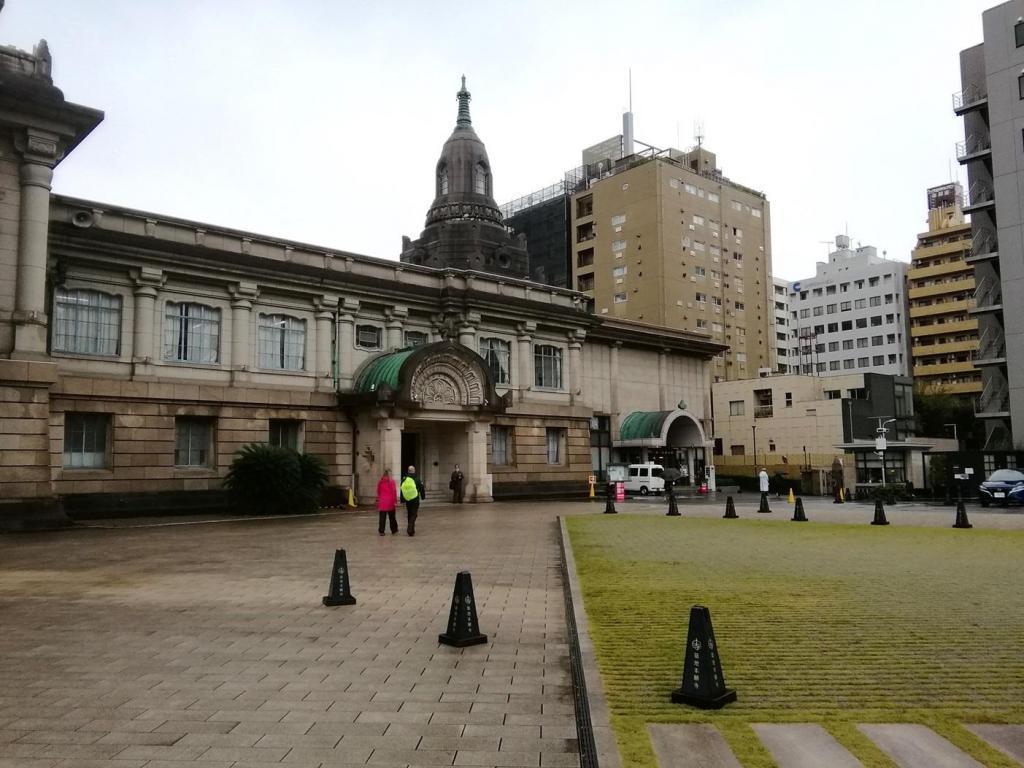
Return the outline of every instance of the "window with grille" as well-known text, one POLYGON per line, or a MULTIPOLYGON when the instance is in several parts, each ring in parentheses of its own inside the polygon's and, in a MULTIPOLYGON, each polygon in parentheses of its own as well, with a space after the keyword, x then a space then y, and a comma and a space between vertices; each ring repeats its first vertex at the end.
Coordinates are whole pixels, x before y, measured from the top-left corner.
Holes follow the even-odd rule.
POLYGON ((535 345, 534 350, 535 384, 539 388, 562 389, 562 349, 551 345, 535 345))
POLYGON ((269 419, 269 444, 273 446, 285 447, 297 451, 301 450, 303 424, 302 420, 280 419, 269 419))
POLYGON ((175 421, 176 434, 175 457, 174 462, 176 467, 212 467, 212 448, 213 424, 210 419, 190 417, 178 417, 175 421))
POLYGON ((494 385, 510 384, 510 353, 511 347, 510 342, 497 338, 481 338, 479 344, 479 353, 485 360, 494 385))
POLYGON ((220 310, 196 303, 168 303, 165 318, 165 329, 163 358, 167 360, 213 364, 219 362, 220 320, 220 310))
POLYGON ((109 466, 108 453, 108 438, 110 417, 106 414, 66 413, 65 417, 64 430, 63 463, 64 468, 73 469, 95 469, 109 466))
POLYGON ((122 302, 119 296, 91 290, 56 288, 54 300, 54 317, 53 350, 63 352, 92 355, 115 356, 120 355, 121 315, 122 302))
POLYGON ((305 331, 305 320, 279 314, 271 315, 260 314, 258 332, 258 364, 260 368, 298 371, 304 369, 305 331))
POLYGON ((491 428, 491 461, 492 465, 499 466, 508 465, 510 456, 511 428, 506 426, 493 425, 491 428))
POLYGON ((356 347, 369 350, 378 350, 382 348, 383 333, 381 328, 371 325, 356 325, 356 347))
POLYGON ((405 347, 416 347, 424 345, 428 343, 428 335, 426 332, 418 331, 404 331, 405 347))

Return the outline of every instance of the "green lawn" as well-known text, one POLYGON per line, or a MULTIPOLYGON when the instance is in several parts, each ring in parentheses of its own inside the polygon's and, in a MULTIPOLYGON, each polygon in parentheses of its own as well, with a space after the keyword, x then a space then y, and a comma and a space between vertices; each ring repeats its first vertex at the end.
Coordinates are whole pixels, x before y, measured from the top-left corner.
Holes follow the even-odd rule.
POLYGON ((1011 768, 1017 765, 961 727, 963 722, 1024 723, 1024 532, 898 527, 632 516, 575 516, 567 519, 594 645, 625 767, 654 768, 656 763, 644 725, 653 722, 711 722, 718 727, 746 768, 775 765, 748 725, 757 722, 819 722, 869 767, 894 765, 854 727, 863 722, 914 722, 926 724, 988 766, 1011 768), (669 703, 669 692, 680 684, 689 607, 695 603, 710 607, 727 685, 737 690, 739 701, 715 713, 669 703))

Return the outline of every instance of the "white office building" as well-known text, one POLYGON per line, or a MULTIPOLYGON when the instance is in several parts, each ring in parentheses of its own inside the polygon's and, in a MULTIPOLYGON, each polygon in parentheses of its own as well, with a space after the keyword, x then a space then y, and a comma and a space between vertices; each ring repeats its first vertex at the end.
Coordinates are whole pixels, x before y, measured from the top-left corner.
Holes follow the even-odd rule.
POLYGON ((791 339, 790 328, 789 291, 789 282, 783 278, 772 277, 773 286, 772 299, 773 304, 772 315, 773 323, 771 343, 771 373, 785 374, 791 372, 791 355, 795 366, 799 352, 797 342, 791 339))
POLYGON ((910 366, 907 293, 905 287, 906 263, 880 257, 873 246, 850 247, 849 236, 837 235, 835 251, 829 254, 828 262, 817 262, 815 277, 791 283, 789 287, 789 311, 791 350, 788 372, 827 376, 869 371, 900 376, 909 375, 910 366))

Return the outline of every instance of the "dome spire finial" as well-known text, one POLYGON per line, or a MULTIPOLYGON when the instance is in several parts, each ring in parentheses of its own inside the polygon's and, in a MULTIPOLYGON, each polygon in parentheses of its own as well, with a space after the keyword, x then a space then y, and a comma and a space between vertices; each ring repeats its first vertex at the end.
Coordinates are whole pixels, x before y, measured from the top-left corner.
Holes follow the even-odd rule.
POLYGON ((471 126, 471 122, 469 104, 471 97, 470 93, 466 89, 466 80, 465 75, 462 75, 462 83, 461 88, 457 95, 459 104, 457 122, 457 126, 471 126))

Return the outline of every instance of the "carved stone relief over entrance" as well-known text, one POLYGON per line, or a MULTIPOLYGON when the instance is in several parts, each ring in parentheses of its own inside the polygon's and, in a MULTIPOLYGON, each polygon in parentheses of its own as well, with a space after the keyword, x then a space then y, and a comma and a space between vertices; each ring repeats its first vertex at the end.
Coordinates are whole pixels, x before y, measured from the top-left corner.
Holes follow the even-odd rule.
POLYGON ((473 366, 455 355, 445 354, 428 361, 418 368, 414 374, 410 386, 410 399, 424 406, 434 405, 477 406, 486 404, 483 382, 479 373, 473 366))

